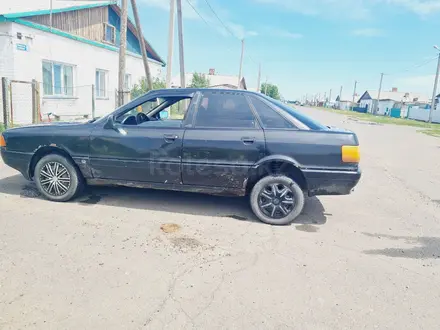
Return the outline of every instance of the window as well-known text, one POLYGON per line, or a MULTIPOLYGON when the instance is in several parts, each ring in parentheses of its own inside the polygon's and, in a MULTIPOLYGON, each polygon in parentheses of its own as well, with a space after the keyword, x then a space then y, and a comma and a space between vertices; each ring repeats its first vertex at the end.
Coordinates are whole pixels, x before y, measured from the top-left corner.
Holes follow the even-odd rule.
POLYGON ((197 112, 196 123, 196 127, 211 127, 234 128, 256 128, 256 121, 245 97, 241 93, 225 92, 205 92, 204 94, 197 112))
POLYGON ((99 98, 106 98, 107 96, 107 72, 108 71, 96 69, 95 79, 95 83, 96 97, 99 98))
POLYGON ((43 61, 42 67, 43 73, 43 87, 44 95, 49 96, 73 96, 73 81, 74 67, 70 65, 47 61, 43 61))
POLYGON ((283 111, 287 113, 292 116, 300 122, 308 127, 313 130, 326 130, 329 129, 325 126, 307 116, 303 114, 297 110, 279 101, 273 99, 269 97, 265 97, 266 99, 279 108, 283 111))
POLYGON ((114 26, 107 23, 104 23, 104 41, 113 44, 115 44, 115 28, 114 26))
POLYGON ((124 90, 126 91, 130 91, 132 87, 131 82, 131 74, 125 74, 124 85, 124 90))
POLYGON ((134 108, 128 110, 121 114, 116 118, 116 122, 126 125, 139 125, 153 127, 180 127, 191 100, 186 97, 169 97, 165 98, 158 98, 150 99, 134 108), (139 123, 136 117, 140 113, 145 114, 149 119, 139 123))
POLYGON ((285 128, 293 128, 294 126, 270 107, 270 106, 260 99, 256 97, 251 97, 252 103, 262 123, 264 128, 278 128, 276 129, 285 128))

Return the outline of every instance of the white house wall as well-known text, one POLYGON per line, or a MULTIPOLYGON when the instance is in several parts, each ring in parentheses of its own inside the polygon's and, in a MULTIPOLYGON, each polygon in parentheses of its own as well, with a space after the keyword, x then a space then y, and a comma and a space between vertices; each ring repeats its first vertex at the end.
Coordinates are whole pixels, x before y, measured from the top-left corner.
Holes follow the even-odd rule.
POLYGON ((378 111, 378 113, 376 114, 383 115, 385 114, 385 112, 389 113, 390 109, 391 110, 395 103, 395 101, 389 100, 383 100, 379 102, 378 111))
MULTIPOLYGON (((13 56, 13 73, 9 73, 0 69, 0 76, 5 76, 17 80, 32 81, 33 78, 40 83, 40 90, 43 95, 42 61, 45 60, 74 65, 74 97, 67 97, 41 96, 41 111, 44 116, 48 113, 54 113, 63 120, 76 119, 83 116, 92 114, 92 87, 95 83, 95 75, 96 69, 107 70, 107 96, 103 99, 95 98, 95 116, 101 116, 115 109, 116 102, 115 97, 118 81, 118 52, 109 50, 21 25, 12 22, 11 32, 14 37, 9 39, 13 44, 12 48, 13 56), (25 44, 29 47, 27 51, 19 50, 16 44, 25 44), (17 32, 21 32, 24 37, 20 40, 16 38, 17 32)), ((131 75, 132 84, 137 83, 144 75, 142 57, 135 55, 127 54, 126 61, 126 73, 131 75)), ((14 116, 16 123, 31 123, 32 115, 30 110, 31 94, 28 98, 24 97, 22 101, 14 100, 14 116)), ((150 60, 150 67, 153 78, 161 75, 162 69, 161 64, 150 60)), ((4 53, 11 50, 0 44, 0 58, 4 58, 4 53)), ((25 90, 20 92, 26 94, 25 90)))

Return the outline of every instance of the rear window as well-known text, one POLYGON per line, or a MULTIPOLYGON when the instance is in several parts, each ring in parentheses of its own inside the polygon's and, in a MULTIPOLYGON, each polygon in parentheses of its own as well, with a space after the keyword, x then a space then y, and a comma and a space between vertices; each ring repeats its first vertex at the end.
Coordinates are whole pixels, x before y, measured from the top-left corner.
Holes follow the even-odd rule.
POLYGON ((301 122, 308 127, 313 130, 328 130, 328 127, 314 120, 288 105, 276 100, 269 97, 264 97, 268 100, 282 110, 286 112, 301 122))

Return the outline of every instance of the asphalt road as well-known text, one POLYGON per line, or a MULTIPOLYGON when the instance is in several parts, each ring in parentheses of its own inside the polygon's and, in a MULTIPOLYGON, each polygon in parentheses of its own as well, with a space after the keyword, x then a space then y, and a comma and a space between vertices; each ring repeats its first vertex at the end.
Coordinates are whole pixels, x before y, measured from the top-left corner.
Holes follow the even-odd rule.
POLYGON ((361 143, 363 176, 357 190, 351 196, 314 198, 308 200, 305 212, 293 226, 274 227, 256 222, 245 199, 223 198, 192 194, 133 189, 93 188, 75 202, 61 204, 44 201, 36 196, 34 187, 14 171, 0 163, 0 329, 324 329, 439 329, 440 318, 440 139, 417 133, 415 128, 375 125, 350 120, 343 116, 304 108, 304 112, 327 124, 348 128, 357 132, 361 143), (166 233, 160 227, 167 223, 178 224, 176 232, 166 233))

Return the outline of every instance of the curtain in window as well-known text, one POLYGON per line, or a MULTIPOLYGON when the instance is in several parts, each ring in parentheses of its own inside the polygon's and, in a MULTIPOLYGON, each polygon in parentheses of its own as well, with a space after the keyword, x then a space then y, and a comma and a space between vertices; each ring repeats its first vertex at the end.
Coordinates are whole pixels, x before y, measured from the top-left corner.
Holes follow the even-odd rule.
POLYGON ((70 66, 64 66, 63 75, 64 95, 71 96, 73 96, 73 68, 70 66))
POLYGON ((45 95, 53 95, 53 91, 52 72, 52 65, 51 63, 43 62, 43 90, 45 95))
POLYGON ((61 72, 62 66, 58 64, 53 64, 54 82, 54 94, 58 95, 62 94, 62 90, 61 86, 62 86, 61 72))

